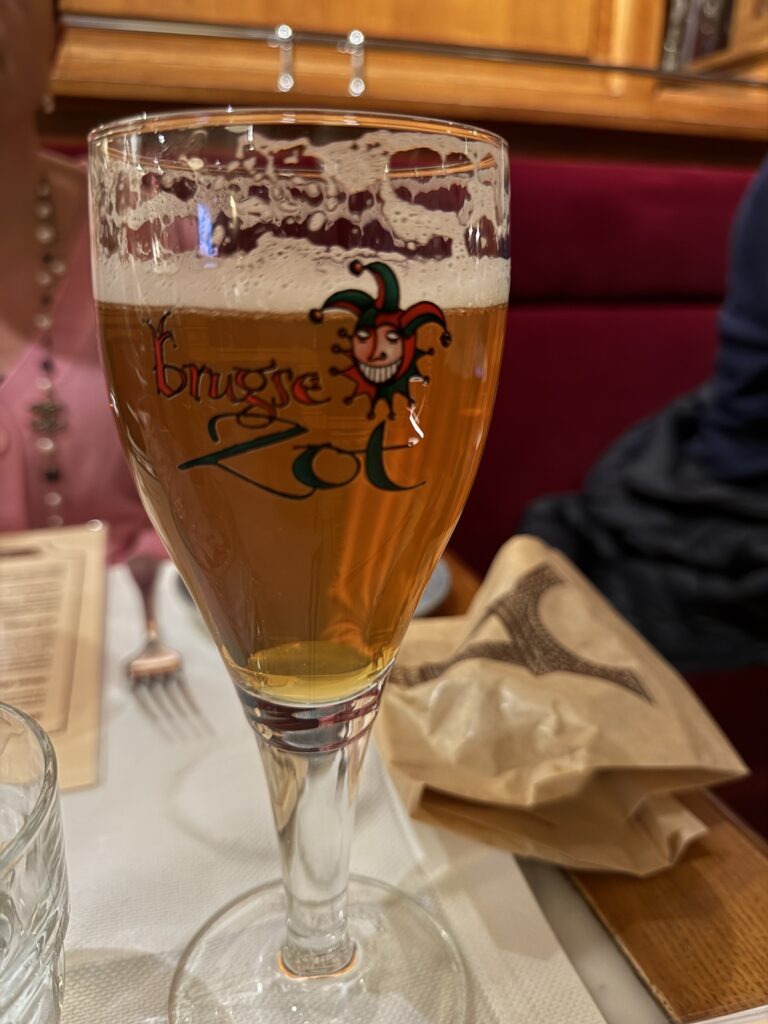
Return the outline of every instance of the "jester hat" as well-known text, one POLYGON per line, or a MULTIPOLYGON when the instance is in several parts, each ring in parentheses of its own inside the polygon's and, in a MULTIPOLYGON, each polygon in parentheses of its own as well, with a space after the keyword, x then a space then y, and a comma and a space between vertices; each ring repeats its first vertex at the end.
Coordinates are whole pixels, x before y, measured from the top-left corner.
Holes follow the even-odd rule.
POLYGON ((395 326, 407 340, 422 326, 431 322, 440 324, 444 328, 441 340, 445 346, 451 341, 442 310, 434 303, 427 301, 418 302, 405 310, 399 309, 400 293, 398 281, 393 271, 382 262, 375 262, 364 265, 357 259, 348 266, 351 273, 358 277, 366 270, 374 276, 377 286, 377 293, 375 297, 359 289, 349 289, 335 292, 325 300, 322 307, 310 311, 311 321, 318 323, 323 320, 324 311, 330 309, 344 309, 357 315, 356 330, 374 328, 385 324, 395 326))

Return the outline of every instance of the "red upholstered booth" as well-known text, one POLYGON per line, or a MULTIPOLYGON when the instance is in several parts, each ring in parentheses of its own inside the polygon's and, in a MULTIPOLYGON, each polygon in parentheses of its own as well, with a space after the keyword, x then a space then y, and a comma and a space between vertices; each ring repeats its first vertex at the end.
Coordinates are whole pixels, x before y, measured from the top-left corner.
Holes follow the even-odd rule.
MULTIPOLYGON (((512 283, 505 352, 496 408, 479 473, 451 547, 482 574, 501 544, 514 533, 526 503, 542 494, 578 489, 587 471, 603 450, 624 429, 705 380, 711 373, 716 345, 716 312, 723 295, 729 225, 752 172, 745 170, 609 163, 574 163, 513 159, 511 229, 512 283)), ((764 736, 765 709, 768 704, 768 668, 736 673, 699 674, 690 681, 755 772, 752 779, 723 788, 722 795, 757 827, 768 834, 768 756, 764 736)))
POLYGON ((715 314, 723 295, 729 225, 750 176, 749 171, 621 164, 569 163, 513 159, 511 171, 511 232, 512 284, 505 353, 495 413, 477 480, 451 545, 478 571, 484 572, 498 547, 514 532, 526 503, 541 494, 578 489, 587 470, 606 446, 628 426, 705 380, 711 371, 716 344, 715 314))

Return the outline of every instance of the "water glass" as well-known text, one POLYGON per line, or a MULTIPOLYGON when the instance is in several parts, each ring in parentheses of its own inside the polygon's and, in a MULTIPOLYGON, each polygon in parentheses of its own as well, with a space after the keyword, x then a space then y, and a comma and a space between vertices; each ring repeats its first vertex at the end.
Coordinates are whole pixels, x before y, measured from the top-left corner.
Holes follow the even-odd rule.
POLYGON ((59 806, 57 762, 49 737, 33 720, 15 708, 0 703, 0 1023, 5 1024, 57 1024, 60 1019, 63 990, 63 944, 69 917, 68 887, 59 806))

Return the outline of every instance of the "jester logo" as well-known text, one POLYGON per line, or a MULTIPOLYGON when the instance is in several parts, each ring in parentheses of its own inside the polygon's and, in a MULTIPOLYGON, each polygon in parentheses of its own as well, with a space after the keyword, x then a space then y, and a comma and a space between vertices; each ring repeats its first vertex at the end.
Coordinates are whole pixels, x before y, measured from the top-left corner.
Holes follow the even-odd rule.
POLYGON ((335 292, 326 299, 321 308, 310 310, 310 319, 317 324, 323 321, 325 310, 338 309, 352 312, 357 318, 353 333, 342 327, 337 333, 349 346, 334 344, 332 351, 346 355, 351 359, 351 365, 344 369, 333 368, 330 373, 347 378, 355 388, 344 400, 349 405, 359 396, 366 396, 370 403, 368 418, 372 420, 377 404, 381 401, 388 406, 390 420, 395 417, 393 405, 395 395, 401 394, 411 406, 410 383, 416 382, 428 383, 429 378, 419 371, 419 360, 434 353, 434 349, 418 349, 416 341, 417 330, 429 323, 437 323, 442 326, 441 344, 447 347, 451 339, 442 310, 433 302, 421 301, 404 310, 400 309, 400 288, 394 272, 381 261, 364 265, 357 259, 350 264, 349 271, 359 277, 365 270, 373 275, 377 285, 377 293, 375 297, 361 290, 349 289, 335 292))

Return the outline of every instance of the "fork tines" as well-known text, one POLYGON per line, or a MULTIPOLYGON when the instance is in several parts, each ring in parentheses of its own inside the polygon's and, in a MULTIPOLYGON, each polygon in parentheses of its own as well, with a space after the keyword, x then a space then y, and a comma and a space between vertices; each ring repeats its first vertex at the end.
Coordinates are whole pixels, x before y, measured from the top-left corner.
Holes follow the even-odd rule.
POLYGON ((132 685, 132 690, 143 712, 169 739, 178 740, 194 739, 212 735, 211 726, 190 691, 180 667, 173 671, 148 671, 145 665, 142 671, 136 671, 129 662, 127 673, 132 685))

